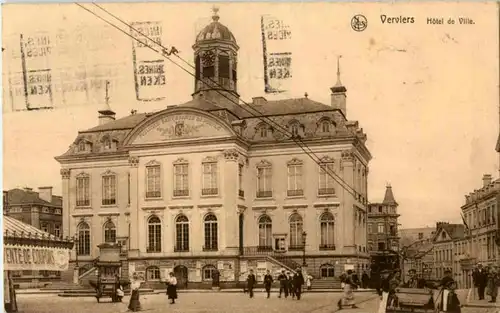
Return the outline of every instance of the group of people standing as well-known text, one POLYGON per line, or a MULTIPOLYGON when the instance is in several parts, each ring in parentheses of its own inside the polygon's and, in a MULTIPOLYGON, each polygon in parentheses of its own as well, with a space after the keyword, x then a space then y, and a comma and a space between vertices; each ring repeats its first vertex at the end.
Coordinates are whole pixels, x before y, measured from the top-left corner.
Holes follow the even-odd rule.
POLYGON ((485 267, 483 268, 482 264, 478 263, 472 274, 473 282, 475 287, 477 288, 479 300, 485 300, 485 293, 491 297, 490 302, 495 303, 498 293, 498 288, 500 284, 500 276, 499 271, 497 266, 485 267))
MULTIPOLYGON (((283 294, 286 299, 291 294, 292 299, 297 298, 297 300, 301 300, 302 287, 305 283, 309 289, 311 279, 308 277, 303 275, 302 271, 299 267, 293 277, 290 272, 286 272, 283 270, 277 278, 280 284, 279 295, 278 297, 281 298, 283 294)), ((250 270, 247 279, 247 290, 251 299, 255 296, 253 291, 256 285, 257 280, 253 270, 250 270)), ((267 298, 270 298, 271 287, 274 280, 269 270, 268 269, 264 277, 264 288, 267 294, 267 298)))
MULTIPOLYGON (((132 276, 130 288, 131 288, 131 295, 128 307, 128 310, 134 312, 141 311, 140 295, 139 290, 141 286, 142 282, 136 272, 132 276)), ((167 286, 167 290, 166 293, 168 298, 171 302, 169 303, 174 304, 177 297, 177 280, 173 272, 170 272, 168 277, 165 282, 167 286)))

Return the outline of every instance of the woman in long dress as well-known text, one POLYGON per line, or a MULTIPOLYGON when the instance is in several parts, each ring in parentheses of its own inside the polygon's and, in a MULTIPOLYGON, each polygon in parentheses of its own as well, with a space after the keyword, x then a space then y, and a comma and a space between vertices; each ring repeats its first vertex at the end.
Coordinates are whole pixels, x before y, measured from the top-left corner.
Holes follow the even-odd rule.
POLYGON ((135 273, 134 273, 131 280, 131 295, 129 303, 128 308, 131 311, 136 312, 141 310, 141 306, 139 298, 139 291, 141 284, 141 283, 137 274, 135 273))
POLYGON ((170 303, 173 304, 175 303, 175 299, 177 299, 177 280, 173 272, 169 272, 169 277, 167 281, 167 293, 168 299, 172 300, 171 301, 170 303))

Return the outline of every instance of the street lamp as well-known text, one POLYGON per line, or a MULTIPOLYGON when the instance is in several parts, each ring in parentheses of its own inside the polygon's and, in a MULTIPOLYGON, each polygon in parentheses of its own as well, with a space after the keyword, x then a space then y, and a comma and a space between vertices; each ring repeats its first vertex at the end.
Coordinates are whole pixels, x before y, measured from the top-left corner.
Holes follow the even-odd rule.
POLYGON ((74 284, 78 284, 79 282, 79 277, 80 271, 79 273, 78 256, 78 245, 79 241, 78 234, 77 232, 74 236, 75 255, 75 263, 73 277, 73 282, 74 284))
POLYGON ((307 233, 304 231, 303 230, 302 235, 303 252, 303 266, 306 266, 307 265, 305 255, 305 251, 306 251, 305 249, 307 233))

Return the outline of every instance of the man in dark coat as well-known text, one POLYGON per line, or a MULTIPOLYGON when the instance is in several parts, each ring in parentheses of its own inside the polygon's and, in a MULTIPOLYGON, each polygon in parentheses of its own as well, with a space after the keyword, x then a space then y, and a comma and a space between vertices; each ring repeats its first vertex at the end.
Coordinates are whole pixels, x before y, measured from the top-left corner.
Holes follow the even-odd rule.
POLYGON ((247 289, 249 293, 250 298, 253 298, 254 296, 253 290, 256 282, 256 278, 254 274, 252 269, 250 269, 247 279, 247 289))
POLYGON ((280 283, 279 297, 280 299, 283 291, 286 299, 288 296, 288 278, 285 272, 285 270, 282 270, 281 274, 278 277, 278 279, 280 283))
POLYGON ((270 298, 270 294, 271 288, 273 281, 272 275, 270 274, 270 270, 267 270, 267 272, 265 276, 264 277, 264 286, 267 294, 267 298, 270 298))
POLYGON ((405 288, 424 288, 420 286, 422 285, 421 284, 416 276, 416 270, 412 269, 411 268, 408 272, 409 279, 405 282, 404 282, 402 286, 405 288))
POLYGON ((302 289, 302 285, 303 285, 305 281, 302 273, 300 268, 298 268, 293 278, 293 285, 295 293, 296 297, 297 295, 297 300, 300 300, 301 296, 302 289))
POLYGON ((485 269, 483 269, 482 264, 478 262, 477 267, 472 274, 474 286, 478 289, 478 292, 479 300, 484 300, 484 297, 485 289, 487 285, 487 279, 488 275, 485 269))
POLYGON ((362 287, 363 289, 367 289, 369 288, 369 284, 370 278, 366 271, 364 271, 362 275, 361 282, 362 287))
POLYGON ((461 313, 461 307, 460 302, 455 292, 457 285, 452 276, 452 270, 445 270, 445 275, 438 284, 438 288, 440 289, 440 295, 441 299, 438 299, 436 304, 439 309, 444 311, 446 305, 446 312, 455 313, 461 313))
POLYGON ((293 300, 295 297, 295 292, 293 280, 293 277, 292 277, 290 272, 287 272, 287 277, 288 289, 289 293, 292 297, 293 300))

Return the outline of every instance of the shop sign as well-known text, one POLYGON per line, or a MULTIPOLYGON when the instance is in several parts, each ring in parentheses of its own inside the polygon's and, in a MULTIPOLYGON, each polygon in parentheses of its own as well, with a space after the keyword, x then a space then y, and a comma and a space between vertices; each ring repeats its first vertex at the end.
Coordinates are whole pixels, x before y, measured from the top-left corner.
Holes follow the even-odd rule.
POLYGON ((70 250, 66 249, 43 247, 20 246, 4 245, 4 270, 31 270, 54 271, 64 271, 68 270, 69 259, 70 255, 70 250))

